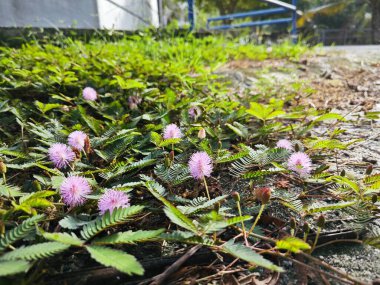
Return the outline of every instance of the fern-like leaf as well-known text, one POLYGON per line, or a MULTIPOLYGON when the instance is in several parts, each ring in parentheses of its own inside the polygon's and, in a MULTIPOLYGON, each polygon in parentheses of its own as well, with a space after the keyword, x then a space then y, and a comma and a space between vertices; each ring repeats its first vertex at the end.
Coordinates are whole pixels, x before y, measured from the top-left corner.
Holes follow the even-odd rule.
POLYGON ((182 212, 187 215, 198 212, 202 210, 207 209, 211 207, 215 204, 227 198, 229 196, 227 195, 223 195, 210 200, 204 197, 198 197, 191 201, 191 205, 189 206, 178 206, 177 208, 181 210, 181 212, 182 212), (198 201, 200 200, 201 202, 198 201))
POLYGON ((99 175, 103 178, 107 180, 117 177, 123 174, 132 170, 139 169, 149 166, 155 163, 157 159, 145 159, 132 163, 119 162, 110 166, 104 173, 100 173, 99 175))
POLYGON ((164 233, 159 237, 167 241, 168 241, 191 244, 200 244, 208 246, 210 246, 214 245, 214 241, 206 236, 202 237, 194 234, 195 233, 184 231, 174 231, 170 233, 164 233))
POLYGON ((222 246, 222 250, 225 252, 250 263, 275 271, 279 272, 283 272, 284 270, 282 268, 275 265, 270 261, 266 259, 259 254, 255 252, 251 249, 241 244, 234 244, 234 240, 230 240, 222 246))
POLYGON ((23 192, 22 194, 20 187, 11 185, 0 185, 0 196, 3 196, 8 198, 15 197, 23 196, 24 194, 23 192))
POLYGON ((43 237, 47 239, 52 241, 56 241, 64 244, 76 246, 82 246, 84 243, 84 241, 80 239, 73 233, 72 234, 66 233, 49 233, 45 232, 47 233, 43 233, 43 237))
POLYGON ((162 164, 160 164, 155 167, 154 171, 158 178, 170 185, 175 186, 183 183, 191 178, 189 171, 188 166, 183 164, 173 164, 172 166, 168 167, 162 164))
POLYGON ((0 239, 0 251, 4 250, 4 249, 18 240, 25 238, 28 235, 32 232, 35 231, 35 225, 39 222, 45 219, 45 215, 41 214, 42 215, 37 215, 27 219, 22 222, 21 224, 14 228, 6 232, 3 238, 0 239))
POLYGON ((366 176, 363 180, 364 183, 367 184, 372 184, 378 182, 380 182, 380 173, 376 173, 378 174, 369 175, 371 176, 366 176))
POLYGON ((16 261, 4 261, 0 262, 0 277, 4 276, 13 275, 18 273, 27 272, 31 265, 29 262, 22 260, 18 260, 16 261))
POLYGON ((70 247, 70 245, 65 244, 58 242, 44 242, 46 243, 41 243, 25 247, 19 248, 13 251, 7 253, 0 257, 0 260, 18 260, 18 259, 31 261, 49 257, 53 255, 63 251, 70 247))
POLYGON ((88 240, 102 231, 110 227, 127 222, 129 220, 134 216, 142 211, 144 208, 143 206, 135 205, 130 207, 120 208, 114 209, 111 214, 108 210, 104 215, 98 217, 94 220, 84 225, 84 226, 81 232, 81 236, 86 240, 88 240))
POLYGON ((243 222, 252 219, 252 216, 236 216, 238 217, 234 217, 221 221, 209 221, 209 222, 205 224, 201 224, 202 228, 204 233, 211 233, 219 231, 231 225, 243 222))
POLYGON ((349 202, 341 202, 333 204, 328 204, 324 205, 319 202, 317 202, 313 204, 306 209, 306 212, 310 214, 312 213, 329 211, 331 210, 335 210, 344 208, 349 207, 356 204, 356 201, 351 201, 349 202))
POLYGON ((156 239, 159 235, 165 231, 165 229, 159 229, 157 230, 146 231, 140 230, 135 232, 131 231, 123 232, 119 232, 115 234, 97 239, 92 242, 92 244, 134 244, 137 242, 141 242, 150 241, 156 239))

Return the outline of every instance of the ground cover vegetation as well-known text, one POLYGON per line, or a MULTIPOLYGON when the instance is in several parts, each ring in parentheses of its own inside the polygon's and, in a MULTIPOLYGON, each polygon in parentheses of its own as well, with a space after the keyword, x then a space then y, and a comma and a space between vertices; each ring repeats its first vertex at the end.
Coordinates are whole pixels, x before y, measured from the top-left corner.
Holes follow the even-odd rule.
MULTIPOLYGON (((345 222, 343 231, 359 233, 357 237, 345 240, 380 247, 380 232, 363 230, 378 217, 379 207, 380 174, 370 164, 360 179, 347 177, 343 169, 331 169, 323 162, 327 158, 336 157, 339 150, 346 149, 359 140, 341 141, 339 123, 346 120, 343 115, 306 107, 299 103, 299 98, 314 92, 305 83, 297 82, 278 90, 263 80, 261 92, 253 94, 247 89, 233 89, 229 80, 216 72, 219 67, 231 60, 246 60, 283 59, 295 61, 311 49, 304 45, 284 43, 269 48, 216 37, 166 37, 157 39, 152 35, 139 34, 112 41, 96 39, 85 42, 69 38, 29 42, 19 48, 1 47, 0 62, 0 143, 0 275, 4 284, 34 284, 60 280, 55 278, 97 263, 115 268, 126 275, 152 277, 144 266, 147 259, 174 255, 176 250, 207 248, 209 255, 232 268, 237 263, 244 272, 284 272, 283 260, 288 260, 305 266, 328 278, 351 283, 366 284, 312 256, 314 249, 320 246, 324 231, 335 229, 336 225, 329 213, 345 222), (315 137, 311 131, 322 124, 329 125, 324 137, 315 137), (283 213, 281 218, 272 215, 277 210, 283 213)), ((205 275, 200 282, 222 277, 222 271, 209 278, 205 275)))

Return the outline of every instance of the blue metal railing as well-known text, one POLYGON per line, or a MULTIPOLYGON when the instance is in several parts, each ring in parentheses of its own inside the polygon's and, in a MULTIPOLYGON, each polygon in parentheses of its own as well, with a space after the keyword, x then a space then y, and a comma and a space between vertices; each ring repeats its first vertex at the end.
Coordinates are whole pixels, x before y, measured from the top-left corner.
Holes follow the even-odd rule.
MULTIPOLYGON (((293 43, 297 41, 297 31, 296 27, 297 13, 297 0, 292 0, 292 4, 277 0, 260 0, 279 7, 255 11, 252 11, 232 14, 209 18, 207 20, 207 28, 211 30, 222 30, 239 28, 259 26, 279 24, 292 23, 292 27, 291 34, 293 39, 293 43), (275 19, 267 20, 263 20, 253 21, 235 24, 226 24, 215 26, 211 26, 210 23, 213 22, 227 20, 231 20, 243 18, 262 16, 279 14, 291 12, 291 17, 275 19)), ((188 0, 188 16, 190 25, 190 29, 193 30, 195 25, 194 0, 188 0)))

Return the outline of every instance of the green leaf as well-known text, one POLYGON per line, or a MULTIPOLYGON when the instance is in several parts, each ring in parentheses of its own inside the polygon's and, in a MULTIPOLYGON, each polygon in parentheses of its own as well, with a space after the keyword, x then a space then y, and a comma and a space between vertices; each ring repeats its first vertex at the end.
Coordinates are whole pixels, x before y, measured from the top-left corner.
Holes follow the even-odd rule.
POLYGON ((164 147, 172 145, 177 144, 183 139, 180 138, 168 138, 170 139, 166 139, 160 142, 158 146, 160 147, 164 147))
POLYGON ((6 232, 4 236, 0 240, 0 251, 4 249, 18 240, 25 238, 27 236, 34 231, 35 231, 37 223, 45 219, 45 215, 41 214, 42 215, 37 215, 27 219, 22 222, 21 224, 14 228, 6 232))
POLYGON ((143 242, 152 240, 156 239, 159 235, 165 231, 165 229, 160 229, 156 230, 146 231, 140 230, 135 232, 131 231, 123 232, 119 232, 115 234, 108 236, 96 239, 91 243, 94 244, 134 244, 137 242, 143 242))
POLYGON ((10 198, 13 197, 17 197, 22 196, 25 194, 21 192, 21 188, 17 186, 7 185, 0 185, 0 195, 6 197, 10 198))
POLYGON ((223 221, 209 221, 206 225, 202 225, 205 233, 210 233, 214 232, 219 231, 231 225, 239 223, 252 219, 252 216, 247 216, 239 216, 233 217, 223 221))
POLYGON ((132 79, 129 79, 125 80, 121 77, 116 75, 114 77, 116 78, 118 85, 119 83, 120 88, 125 89, 130 89, 137 88, 142 89, 146 87, 145 84, 142 83, 136 80, 132 79))
POLYGON ((92 131, 98 136, 101 131, 101 121, 98 120, 88 115, 87 115, 86 111, 81 105, 77 105, 78 110, 83 120, 92 131))
POLYGON ((372 120, 376 120, 380 119, 380 111, 376 111, 372 112, 367 112, 365 113, 365 117, 372 120))
POLYGON ((279 249, 284 249, 294 253, 297 253, 303 250, 307 250, 311 249, 310 245, 304 241, 296 237, 286 237, 286 238, 279 240, 276 243, 276 247, 279 249))
POLYGON ((249 134, 248 133, 248 129, 245 127, 240 126, 240 124, 237 126, 232 125, 228 123, 224 124, 230 129, 237 135, 243 138, 247 138, 249 134))
POLYGON ((88 223, 90 221, 85 221, 69 215, 69 216, 64 217, 63 219, 59 221, 59 224, 62 228, 71 229, 71 230, 76 229, 88 223))
POLYGON ((196 226, 194 225, 192 221, 173 205, 168 205, 164 210, 165 213, 168 218, 174 223, 184 228, 193 232, 197 232, 198 231, 196 226))
POLYGON ((50 110, 57 108, 59 108, 63 105, 55 103, 53 104, 48 104, 50 103, 45 104, 37 100, 36 99, 35 104, 40 111, 44 114, 50 110))
POLYGON ((61 185, 65 178, 64 176, 52 176, 51 179, 52 188, 55 189, 59 189, 61 185))
POLYGON ((0 260, 15 260, 19 259, 31 261, 32 260, 36 260, 48 257, 63 251, 70 247, 69 245, 63 244, 59 242, 44 242, 46 243, 41 243, 25 247, 19 248, 13 251, 7 253, 0 257, 0 260))
POLYGON ((194 205, 188 206, 178 206, 177 208, 181 211, 186 215, 192 214, 205 209, 209 208, 213 206, 217 203, 227 198, 229 196, 227 195, 221 195, 223 196, 219 196, 210 200, 206 199, 206 201, 202 203, 194 205))
POLYGON ((326 211, 340 209, 355 205, 358 202, 354 201, 349 201, 351 202, 342 202, 338 203, 319 206, 319 202, 316 207, 312 205, 307 208, 306 211, 306 212, 310 214, 318 212, 324 212, 326 211))
POLYGON ((110 227, 127 222, 129 220, 134 216, 139 213, 144 209, 144 206, 135 205, 130 207, 120 208, 114 209, 111 214, 108 210, 104 215, 98 217, 94 220, 84 225, 84 226, 81 232, 81 236, 86 240, 88 240, 102 231, 110 227))
POLYGON ((174 231, 170 233, 165 233, 161 234, 160 238, 165 240, 168 241, 191 244, 200 244, 208 246, 212 246, 214 243, 214 241, 206 236, 203 237, 195 235, 193 232, 175 231, 174 231))
POLYGON ((350 188, 356 192, 356 193, 360 193, 360 187, 356 182, 352 181, 346 177, 340 176, 336 175, 338 176, 332 176, 326 179, 326 181, 333 181, 340 185, 346 186, 350 188))
POLYGON ((162 136, 156 132, 152 131, 150 135, 150 139, 152 143, 153 143, 157 146, 159 146, 159 145, 163 140, 162 136))
POLYGON ((50 233, 46 232, 42 234, 44 238, 48 239, 49 240, 56 241, 64 244, 76 246, 82 246, 84 243, 84 241, 80 239, 73 233, 71 235, 68 233, 50 233))
POLYGON ((231 254, 231 255, 253 264, 275 271, 280 272, 284 272, 283 268, 277 266, 270 261, 266 259, 259 254, 255 252, 251 249, 241 244, 234 244, 234 240, 229 240, 228 242, 223 245, 221 249, 226 253, 231 254))
POLYGON ((264 121, 266 120, 275 118, 285 114, 285 112, 281 110, 276 110, 271 106, 267 106, 260 104, 256 102, 251 102, 250 104, 250 108, 246 110, 247 113, 254 116, 259 119, 264 121))
POLYGON ((369 176, 366 176, 363 180, 364 183, 367 184, 372 184, 378 182, 380 182, 380 173, 375 173, 377 174, 373 174, 369 176))
POLYGON ((19 273, 28 271, 31 265, 29 262, 21 260, 16 260, 18 261, 4 261, 0 262, 0 276, 4 276, 13 275, 19 273))
POLYGON ((120 271, 129 275, 135 274, 138 275, 144 275, 144 270, 140 263, 136 259, 135 257, 129 254, 120 251, 105 247, 101 246, 88 246, 86 247, 90 254, 93 259, 102 264, 106 266, 110 266, 115 268, 120 271))
POLYGON ((365 245, 366 244, 377 248, 380 249, 380 236, 374 236, 376 237, 371 237, 364 240, 365 245))
POLYGON ((147 176, 141 175, 142 180, 146 180, 145 185, 152 195, 163 203, 166 207, 164 211, 167 216, 175 223, 180 226, 195 233, 198 231, 197 228, 192 221, 177 208, 173 205, 166 199, 162 196, 165 195, 165 188, 157 182, 147 176))
POLYGON ((345 121, 345 119, 342 115, 335 113, 326 113, 328 114, 324 114, 320 116, 314 120, 316 122, 330 120, 334 120, 345 121))

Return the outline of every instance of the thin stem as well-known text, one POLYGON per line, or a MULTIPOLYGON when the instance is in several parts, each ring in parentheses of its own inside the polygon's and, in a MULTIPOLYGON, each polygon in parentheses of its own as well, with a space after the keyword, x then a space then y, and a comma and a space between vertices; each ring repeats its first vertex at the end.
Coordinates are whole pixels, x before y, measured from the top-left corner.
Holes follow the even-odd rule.
POLYGON ((318 227, 317 230, 316 236, 312 247, 311 252, 313 252, 316 246, 317 242, 318 241, 321 230, 321 227, 318 227))
POLYGON ((211 200, 210 197, 210 196, 209 192, 208 187, 205 176, 203 176, 203 179, 205 186, 208 199, 211 200))
MULTIPOLYGON (((246 231, 243 219, 241 222, 243 233, 244 239, 247 246, 248 246, 247 235, 246 236, 246 231)), ((242 219, 242 214, 241 210, 240 201, 236 201, 238 209, 239 215, 242 219)))
POLYGON ((6 177, 5 173, 2 173, 3 177, 3 181, 5 185, 6 183, 6 177))
MULTIPOLYGON (((348 280, 354 283, 355 284, 366 285, 368 284, 351 276, 347 273, 340 270, 308 254, 301 251, 299 254, 310 260, 311 260, 315 263, 320 265, 330 270, 348 280)), ((275 243, 276 241, 275 239, 259 235, 254 233, 250 233, 249 235, 251 235, 257 238, 270 242, 275 243)), ((278 252, 270 252, 269 250, 268 254, 276 255, 291 260, 296 263, 300 264, 300 262, 295 259, 290 258, 278 252)), ((336 279, 341 280, 341 279, 327 272, 323 272, 331 277, 336 279)), ((302 263, 303 266, 304 265, 307 267, 311 268, 309 265, 302 263)), ((319 272, 320 272, 320 270, 314 267, 313 268, 313 269, 319 272)))
POLYGON ((341 240, 337 239, 339 240, 333 240, 322 244, 315 247, 315 249, 320 248, 324 246, 329 245, 335 243, 341 242, 354 243, 363 244, 363 241, 356 239, 339 239, 341 240))
POLYGON ((265 204, 262 204, 260 208, 259 212, 254 222, 254 223, 248 233, 248 236, 251 235, 251 234, 253 231, 260 218, 265 207, 265 204))

